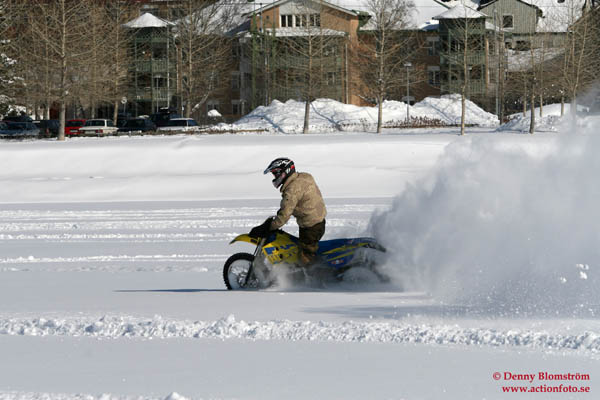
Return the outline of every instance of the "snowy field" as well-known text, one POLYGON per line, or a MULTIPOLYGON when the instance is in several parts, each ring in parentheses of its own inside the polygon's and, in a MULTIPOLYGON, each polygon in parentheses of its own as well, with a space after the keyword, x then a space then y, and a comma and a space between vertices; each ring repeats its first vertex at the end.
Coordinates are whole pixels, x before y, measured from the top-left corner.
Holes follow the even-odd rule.
POLYGON ((65 141, 0 142, 0 399, 322 399, 596 399, 600 394, 600 285, 599 206, 600 138, 592 127, 575 132, 557 125, 556 131, 531 135, 473 127, 464 138, 454 129, 387 131, 382 135, 359 133, 297 135, 265 134, 116 138, 79 138, 65 141), (321 187, 328 207, 326 238, 373 235, 390 249, 385 268, 392 278, 390 285, 346 283, 324 288, 276 288, 259 292, 227 292, 221 279, 222 264, 231 253, 253 249, 228 242, 277 211, 279 195, 262 171, 270 160, 282 154, 295 159, 298 170, 312 172, 321 187), (503 393, 503 387, 522 387, 539 393, 503 393), (590 391, 547 393, 555 387, 590 391))

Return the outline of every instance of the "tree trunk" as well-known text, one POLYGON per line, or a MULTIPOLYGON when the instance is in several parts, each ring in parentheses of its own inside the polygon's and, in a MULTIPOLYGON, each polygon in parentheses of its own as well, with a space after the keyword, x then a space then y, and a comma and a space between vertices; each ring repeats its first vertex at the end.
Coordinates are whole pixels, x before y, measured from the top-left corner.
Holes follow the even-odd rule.
POLYGON ((541 119, 543 116, 543 94, 540 94, 540 115, 539 115, 541 119))
POLYGON ((534 92, 532 89, 531 97, 530 101, 531 101, 530 121, 529 133, 532 134, 535 132, 535 97, 534 92))
POLYGON ((564 116, 564 108, 565 104, 564 100, 564 96, 561 96, 561 117, 564 116))
POLYGON ((68 95, 66 87, 68 69, 66 52, 67 40, 66 36, 67 32, 66 9, 65 0, 62 0, 61 5, 61 59, 61 66, 60 103, 59 124, 58 141, 65 141, 66 109, 67 95, 68 95))
POLYGON ((378 114, 377 129, 377 133, 381 133, 382 129, 382 121, 383 115, 382 104, 382 100, 380 97, 378 100, 378 114))
POLYGON ((117 127, 118 118, 119 104, 119 100, 115 99, 114 102, 113 118, 113 122, 117 127))
POLYGON ((311 101, 310 103, 310 98, 308 98, 305 103, 305 114, 304 119, 303 134, 305 134, 309 133, 309 123, 310 111, 310 107, 311 101))
POLYGON ((464 135, 465 133, 465 127, 466 107, 466 96, 465 98, 466 85, 463 84, 461 92, 461 128, 460 135, 464 135))

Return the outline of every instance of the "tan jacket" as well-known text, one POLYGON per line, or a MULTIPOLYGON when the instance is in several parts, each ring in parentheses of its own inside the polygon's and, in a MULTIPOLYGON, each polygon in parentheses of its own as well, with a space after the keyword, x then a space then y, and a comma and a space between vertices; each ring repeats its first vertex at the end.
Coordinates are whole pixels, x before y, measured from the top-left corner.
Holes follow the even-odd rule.
POLYGON ((281 188, 282 198, 279 211, 271 224, 271 230, 275 230, 280 228, 287 223, 291 215, 295 217, 299 226, 305 228, 311 227, 324 220, 326 215, 326 207, 320 191, 314 179, 309 173, 293 173, 285 182, 281 188))

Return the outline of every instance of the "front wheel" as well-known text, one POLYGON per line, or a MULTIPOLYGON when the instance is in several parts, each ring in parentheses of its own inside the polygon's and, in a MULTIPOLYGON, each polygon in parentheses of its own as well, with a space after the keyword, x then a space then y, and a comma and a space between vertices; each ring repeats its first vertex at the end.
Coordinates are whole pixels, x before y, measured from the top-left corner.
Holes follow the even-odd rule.
POLYGON ((257 289, 259 286, 259 282, 253 270, 252 266, 254 259, 254 255, 247 253, 237 253, 228 258, 228 259, 224 265, 223 272, 223 278, 227 289, 232 290, 257 289))

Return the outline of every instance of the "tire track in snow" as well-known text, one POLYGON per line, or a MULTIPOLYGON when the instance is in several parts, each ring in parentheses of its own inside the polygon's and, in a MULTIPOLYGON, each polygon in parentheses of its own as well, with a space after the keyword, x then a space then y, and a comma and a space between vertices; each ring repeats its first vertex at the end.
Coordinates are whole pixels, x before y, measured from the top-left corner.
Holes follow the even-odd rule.
POLYGON ((164 319, 158 315, 151 319, 122 316, 47 318, 0 318, 0 334, 6 335, 94 337, 100 339, 136 338, 141 339, 164 339, 175 338, 273 340, 295 341, 350 342, 366 342, 400 344, 447 345, 480 346, 532 349, 552 351, 576 351, 590 355, 600 354, 600 333, 588 331, 570 335, 539 331, 510 329, 506 331, 486 328, 464 328, 454 325, 410 325, 398 323, 376 322, 371 323, 348 321, 341 323, 279 320, 247 322, 237 320, 231 315, 225 318, 213 321, 193 321, 164 319))

